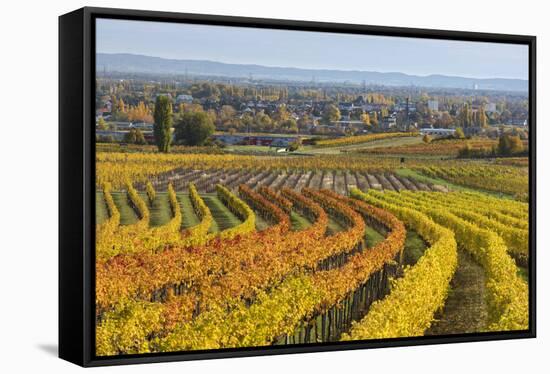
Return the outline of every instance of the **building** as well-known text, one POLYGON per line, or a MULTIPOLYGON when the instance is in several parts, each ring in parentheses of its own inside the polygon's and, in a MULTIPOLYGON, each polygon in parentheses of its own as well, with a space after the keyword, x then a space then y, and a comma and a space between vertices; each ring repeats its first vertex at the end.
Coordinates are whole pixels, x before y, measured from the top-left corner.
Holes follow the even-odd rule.
POLYGON ((432 111, 439 111, 439 105, 438 100, 429 100, 428 103, 428 109, 430 109, 432 111))
POLYGON ((300 138, 298 136, 294 137, 292 136, 262 135, 231 134, 215 134, 211 137, 227 145, 254 145, 263 146, 284 147, 288 147, 292 143, 298 140, 300 138))
POLYGON ((152 123, 138 122, 140 123, 132 123, 131 128, 138 129, 142 131, 152 131, 154 126, 152 123))
POLYGON ((338 105, 339 110, 344 111, 350 111, 354 109, 354 107, 353 103, 349 102, 340 102, 338 105))
POLYGON ((386 116, 382 118, 381 125, 382 128, 385 129, 390 129, 396 127, 397 123, 397 120, 395 115, 389 115, 391 116, 386 116))
POLYGON ((363 130, 366 126, 364 122, 360 120, 355 120, 343 119, 341 120, 332 122, 332 123, 335 127, 339 127, 343 129, 348 129, 363 130))
MULTIPOLYGON (((99 141, 104 141, 108 138, 114 141, 120 142, 124 142, 124 138, 130 131, 125 131, 103 130, 96 130, 95 134, 99 141)), ((148 142, 154 141, 154 136, 152 131, 143 131, 144 138, 148 142)))
POLYGON ((193 102, 193 98, 192 95, 182 94, 181 94, 176 97, 176 104, 178 105, 183 103, 187 104, 191 104, 193 102))
POLYGON ((420 130, 420 134, 423 135, 427 135, 441 137, 450 136, 454 135, 456 130, 455 129, 437 128, 421 128, 420 130))
POLYGON ((528 120, 526 119, 509 119, 506 124, 509 125, 518 126, 522 126, 524 127, 528 126, 528 120))
POLYGON ((486 106, 485 111, 488 113, 492 113, 497 112, 496 107, 496 103, 488 103, 486 106))
POLYGON ((116 131, 126 131, 131 129, 132 127, 132 123, 130 122, 122 122, 116 121, 118 122, 108 122, 108 127, 116 131))
POLYGON ((482 134, 485 130, 481 127, 477 126, 472 126, 474 127, 467 127, 463 128, 463 131, 466 136, 473 136, 482 134))

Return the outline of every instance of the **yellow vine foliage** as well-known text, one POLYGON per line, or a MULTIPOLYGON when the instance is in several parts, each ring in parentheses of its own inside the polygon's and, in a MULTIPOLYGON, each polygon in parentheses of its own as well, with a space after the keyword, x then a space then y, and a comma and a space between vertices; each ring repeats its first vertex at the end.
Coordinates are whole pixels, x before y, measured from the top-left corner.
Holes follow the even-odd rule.
MULTIPOLYGON (((161 303, 151 303, 150 307, 159 313, 160 324, 154 329, 143 327, 141 335, 133 335, 137 345, 146 347, 152 351, 169 351, 185 349, 205 349, 264 345, 271 344, 279 336, 292 333, 302 322, 338 303, 373 274, 395 258, 403 248, 405 233, 404 225, 389 213, 365 204, 353 204, 354 209, 365 217, 378 220, 391 231, 387 238, 375 247, 353 255, 344 266, 327 271, 304 272, 299 269, 313 269, 318 261, 329 256, 346 252, 361 243, 362 235, 351 241, 345 238, 345 233, 354 239, 356 231, 364 231, 364 223, 359 215, 351 210, 347 202, 327 191, 322 192, 306 191, 306 193, 350 225, 337 240, 306 232, 313 229, 324 234, 326 227, 326 213, 321 207, 302 195, 289 190, 284 193, 303 206, 304 212, 307 208, 324 223, 299 232, 287 232, 274 226, 271 234, 262 238, 262 231, 228 245, 228 258, 220 250, 224 247, 217 247, 216 251, 224 260, 226 274, 218 279, 211 275, 201 281, 199 275, 194 278, 197 283, 197 289, 207 302, 194 320, 184 317, 190 310, 186 299, 193 304, 192 291, 161 303), (235 257, 236 265, 242 266, 247 253, 240 248, 239 242, 243 242, 243 249, 249 248, 254 259, 266 259, 241 270, 229 266, 231 257, 235 257), (239 296, 244 293, 231 291, 236 288, 244 290, 250 287, 254 289, 253 302, 250 306, 239 296), (270 243, 277 232, 281 235, 274 253, 270 243), (180 320, 176 323, 170 322, 178 314, 180 320), (256 252, 249 239, 258 244, 256 252), (270 284, 261 279, 273 279, 270 284)), ((126 348, 116 346, 120 341, 116 327, 129 325, 128 316, 120 308, 104 317, 106 344, 113 344, 105 350, 116 351, 126 348)), ((288 229, 289 221, 282 211, 245 186, 240 186, 240 192, 244 199, 259 199, 251 204, 267 215, 276 215, 288 229)), ((208 256, 208 261, 215 260, 215 256, 208 256)))
MULTIPOLYGON (((503 239, 495 232, 463 219, 437 206, 437 201, 423 202, 413 198, 409 198, 404 194, 390 192, 382 193, 371 191, 367 194, 375 201, 384 201, 418 210, 426 214, 435 221, 453 231, 459 244, 472 253, 477 262, 484 268, 487 276, 488 302, 491 322, 487 330, 494 331, 525 330, 529 325, 529 296, 527 283, 518 276, 518 270, 514 261, 508 254, 508 249, 503 239)), ((468 206, 463 206, 466 211, 468 206)))
POLYGON ((373 303, 366 317, 359 322, 354 324, 349 334, 344 334, 341 340, 358 340, 418 336, 422 335, 430 326, 436 312, 443 307, 448 294, 449 285, 457 265, 457 248, 453 233, 449 230, 435 223, 425 215, 410 209, 387 203, 375 202, 357 189, 353 189, 351 193, 353 197, 369 202, 389 210, 418 232, 423 238, 429 242, 430 246, 414 266, 406 269, 403 277, 393 282, 390 294, 380 301, 373 303))
POLYGON ((526 263, 529 255, 529 233, 527 229, 520 228, 510 225, 514 220, 507 216, 501 217, 494 215, 490 209, 480 207, 476 201, 471 201, 467 202, 461 201, 449 203, 448 199, 458 194, 452 192, 450 196, 445 196, 448 194, 436 192, 428 194, 420 194, 407 191, 401 191, 403 196, 410 197, 425 203, 432 203, 436 201, 438 205, 447 209, 447 211, 463 219, 479 226, 495 232, 504 240, 508 248, 509 253, 520 260, 522 263, 526 263))

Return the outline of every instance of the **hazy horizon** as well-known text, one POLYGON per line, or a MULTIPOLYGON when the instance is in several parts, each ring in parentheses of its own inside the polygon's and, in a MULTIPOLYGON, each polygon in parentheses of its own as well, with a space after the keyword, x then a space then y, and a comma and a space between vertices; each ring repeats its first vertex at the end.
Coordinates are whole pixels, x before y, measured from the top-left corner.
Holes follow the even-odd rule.
POLYGON ((446 74, 430 74, 426 75, 405 73, 401 71, 391 71, 359 70, 345 69, 305 68, 293 66, 281 66, 250 63, 234 63, 223 61, 219 61, 204 59, 195 59, 191 58, 185 59, 173 58, 169 58, 144 54, 140 54, 123 52, 114 52, 110 53, 100 52, 96 53, 107 55, 127 55, 143 57, 159 58, 167 60, 182 61, 205 61, 218 63, 231 65, 236 64, 247 66, 258 66, 272 68, 294 69, 315 70, 321 71, 328 70, 332 70, 346 72, 364 72, 387 73, 391 73, 411 75, 422 77, 427 77, 439 75, 450 77, 480 79, 514 79, 528 81, 528 79, 516 78, 488 77, 471 77, 446 74))
POLYGON ((206 60, 229 64, 257 65, 269 67, 390 73, 400 73, 419 76, 441 75, 481 79, 499 78, 528 80, 528 47, 524 45, 411 38, 268 29, 168 23, 162 22, 97 19, 96 44, 96 53, 121 54, 130 54, 176 60, 206 60))

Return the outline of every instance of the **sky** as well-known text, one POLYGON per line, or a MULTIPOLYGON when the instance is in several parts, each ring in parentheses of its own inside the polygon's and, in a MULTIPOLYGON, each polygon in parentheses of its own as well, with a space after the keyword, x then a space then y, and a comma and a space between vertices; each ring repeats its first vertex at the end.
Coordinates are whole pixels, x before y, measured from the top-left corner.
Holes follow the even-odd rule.
POLYGON ((422 76, 438 74, 476 78, 509 78, 528 79, 528 47, 524 45, 411 38, 343 34, 331 33, 200 25, 160 22, 98 19, 96 26, 96 53, 128 53, 174 59, 208 60, 227 63, 319 69, 354 70, 384 72, 398 72, 422 76))

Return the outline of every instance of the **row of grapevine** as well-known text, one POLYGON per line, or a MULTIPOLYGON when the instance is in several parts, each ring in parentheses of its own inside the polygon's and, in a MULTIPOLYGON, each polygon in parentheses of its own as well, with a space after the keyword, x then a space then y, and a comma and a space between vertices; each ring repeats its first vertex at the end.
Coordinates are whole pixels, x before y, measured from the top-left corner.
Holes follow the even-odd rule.
MULTIPOLYGON (((403 247, 405 235, 404 226, 395 219, 388 219, 388 212, 382 212, 385 221, 394 228, 388 238, 370 250, 355 253, 344 266, 326 271, 320 271, 312 274, 302 273, 286 279, 269 293, 261 292, 250 307, 243 303, 239 304, 229 313, 221 309, 213 309, 200 314, 196 320, 179 324, 170 334, 153 342, 153 350, 209 349, 220 348, 270 345, 282 335, 290 335, 303 323, 309 323, 319 314, 346 300, 353 291, 383 269, 385 264, 392 263, 403 247)), ((374 215, 382 210, 367 208, 364 210, 374 215)))
POLYGON ((277 205, 285 212, 288 214, 291 212, 293 205, 291 201, 276 192, 270 188, 265 186, 260 186, 258 192, 268 199, 272 201, 277 205))
MULTIPOLYGON (((391 204, 379 203, 377 205, 389 210, 395 214, 430 243, 430 246, 414 266, 406 269, 403 277, 395 281, 392 285, 390 294, 382 300, 374 303, 371 307, 366 317, 353 326, 349 334, 345 334, 342 339, 347 340, 420 336, 429 328, 433 320, 435 312, 443 307, 448 294, 449 285, 457 265, 457 248, 453 233, 449 230, 435 223, 425 215, 410 209, 391 204)), ((372 203, 363 193, 356 189, 351 191, 353 197, 372 203)))
MULTIPOLYGON (((275 263, 269 258, 278 260, 284 265, 283 258, 272 258, 276 253, 269 253, 270 245, 273 240, 273 233, 262 238, 258 232, 253 240, 243 243, 243 250, 239 250, 239 245, 234 242, 224 241, 233 254, 243 255, 234 262, 242 265, 244 258, 249 255, 261 259, 263 254, 267 261, 263 265, 258 263, 259 269, 253 268, 248 269, 251 274, 242 273, 239 277, 229 274, 225 281, 216 282, 209 286, 198 278, 194 280, 205 299, 210 310, 230 296, 238 297, 228 290, 243 290, 244 285, 253 285, 256 290, 262 283, 257 276, 267 274, 260 269, 269 270, 264 267, 275 263), (218 293, 212 293, 215 289, 218 293), (257 247, 252 246, 253 242, 257 247), (250 276, 254 277, 249 280, 250 276)), ((157 333, 164 328, 169 328, 170 316, 177 315, 180 322, 189 319, 189 314, 195 306, 189 306, 196 301, 188 291, 184 295, 177 297, 171 297, 159 306, 160 303, 134 302, 108 314, 99 326, 103 338, 102 349, 109 350, 115 345, 120 349, 119 342, 125 340, 118 336, 128 334, 121 329, 113 327, 116 320, 116 326, 123 324, 139 323, 134 319, 135 310, 143 311, 147 304, 147 314, 154 313, 158 317, 160 325, 155 325, 157 333), (133 313, 126 313, 131 309, 133 313)), ((278 210, 277 215, 281 218, 287 216, 278 208, 245 186, 241 186, 241 191, 259 199, 255 204, 262 212, 269 209, 273 211, 278 210), (265 204, 262 208, 261 204, 265 204)), ((223 256, 228 253, 219 253, 220 247, 218 247, 217 255, 223 260, 227 268, 231 256, 223 256)), ((136 335, 142 336, 140 340, 144 345, 146 336, 151 332, 140 334, 134 333, 132 342, 136 342, 136 335)), ((289 227, 288 217, 280 223, 286 222, 286 227, 289 227)), ((204 256, 209 261, 217 257, 211 256, 204 256)), ((278 250, 282 250, 285 246, 280 246, 278 250)))
MULTIPOLYGON (((203 317, 217 313, 216 304, 227 314, 227 306, 221 306, 226 304, 220 304, 215 300, 221 300, 221 296, 229 296, 228 290, 237 288, 237 284, 231 285, 238 280, 243 280, 242 285, 247 284, 254 285, 255 289, 262 288, 258 285, 264 284, 259 280, 258 276, 263 274, 262 267, 254 267, 248 269, 251 274, 241 273, 238 277, 233 274, 228 274, 228 278, 224 281, 216 282, 217 286, 229 287, 221 290, 215 294, 211 292, 216 288, 208 287, 205 283, 197 287, 208 301, 203 305, 209 309, 201 309, 196 318, 185 323, 186 326, 202 326, 203 317), (249 283, 246 281, 250 276, 254 277, 249 279, 249 283)), ((323 308, 329 305, 333 305, 339 301, 344 299, 357 283, 348 281, 358 276, 369 278, 369 276, 360 271, 358 258, 354 258, 343 270, 343 273, 339 274, 336 270, 330 272, 332 280, 326 281, 322 277, 317 280, 317 287, 324 287, 327 291, 324 292, 325 297, 316 303, 314 310, 319 310, 316 308, 323 308)), ((193 303, 193 299, 187 291, 184 295, 178 297, 170 298, 163 303, 162 308, 157 305, 161 303, 151 303, 147 309, 147 313, 151 313, 153 309, 159 316, 159 322, 162 326, 160 333, 157 329, 155 335, 161 337, 163 329, 170 329, 169 316, 175 314, 179 316, 179 322, 189 320, 182 317, 184 309, 189 313, 189 302, 193 303)), ((109 335, 107 331, 114 333, 119 334, 122 329, 113 328, 113 321, 128 323, 136 322, 133 314, 126 313, 128 306, 115 314, 116 318, 107 318, 100 324, 100 328, 104 337, 109 335), (130 316, 130 321, 120 317, 123 316, 130 316)), ((268 259, 266 262, 277 269, 284 266, 289 262, 289 254, 299 248, 287 248, 288 252, 281 256, 278 260, 274 262, 275 258, 268 259)), ((370 269, 368 274, 372 274, 372 267, 375 262, 370 258, 365 258, 362 263, 367 270, 370 269)), ((242 302, 244 306, 248 305, 247 301, 241 301, 237 298, 231 303, 232 307, 228 310, 234 310, 235 306, 242 302)), ((269 251, 269 245, 264 238, 263 245, 258 245, 258 247, 263 249, 262 255, 269 251)), ((254 303, 252 304, 257 306, 262 297, 260 292, 254 296, 254 303)), ((364 252, 364 256, 372 256, 379 252, 376 250, 364 252)), ((404 229, 401 233, 401 242, 396 244, 401 249, 404 238, 404 229)), ((141 343, 145 344, 146 336, 150 335, 151 330, 146 334, 142 335, 141 343)), ((303 232, 294 233, 301 236, 305 239, 312 237, 309 235, 303 235, 303 232)), ((112 343, 113 339, 117 341, 125 340, 117 336, 116 338, 107 339, 112 343)), ((308 255, 310 251, 306 247, 303 251, 303 255, 308 255)), ((315 245, 316 241, 311 241, 311 245, 307 247, 312 249, 315 245)), ((238 248, 233 248, 234 252, 241 253, 238 248)), ((133 311, 136 307, 135 303, 130 306, 133 311)), ((141 306, 139 310, 143 310, 143 303, 137 303, 141 306)), ((315 261, 309 261, 310 266, 317 262, 315 261)), ((303 202, 306 203, 308 199, 302 198, 303 202)), ((362 277, 358 282, 366 279, 362 277)), ((291 263, 297 260, 290 259, 291 263)), ((247 243, 249 249, 251 243, 247 243)), ((282 248, 286 248, 284 242, 282 248)), ((395 249, 392 255, 395 256, 395 249)), ((174 336, 172 333, 167 336, 174 336)), ((305 318, 307 315, 301 315, 305 318)), ((272 338, 277 337, 274 334, 272 338)), ((285 273, 289 273, 288 269, 285 273)))
POLYGON ((200 196, 194 184, 189 184, 189 196, 194 212, 200 220, 199 224, 189 228, 186 233, 184 233, 186 243, 184 244, 191 246, 197 245, 205 242, 208 236, 208 232, 213 222, 213 217, 208 207, 200 196))
POLYGON ((219 199, 237 216, 244 222, 234 227, 222 231, 219 235, 222 239, 227 239, 232 238, 238 235, 246 234, 255 231, 255 212, 244 202, 235 195, 228 189, 222 185, 218 184, 216 188, 219 199))
POLYGON ((529 234, 528 230, 514 227, 501 223, 497 220, 489 218, 475 211, 479 211, 479 207, 476 208, 477 203, 460 203, 451 205, 441 200, 442 194, 436 193, 429 195, 421 195, 414 193, 403 192, 404 195, 426 203, 432 203, 435 201, 439 205, 446 208, 449 212, 459 217, 489 230, 493 231, 502 237, 506 244, 511 255, 516 258, 522 263, 526 263, 529 256, 529 234), (468 205, 468 209, 463 208, 468 205))
POLYGON ((442 178, 454 183, 465 186, 500 193, 508 194, 521 201, 527 201, 528 197, 528 173, 527 168, 522 168, 499 165, 470 165, 466 166, 464 165, 453 167, 444 167, 434 166, 430 167, 422 166, 417 169, 430 177, 442 178))
MULTIPOLYGON (((455 207, 465 203, 470 205, 470 211, 479 213, 503 224, 526 230, 529 228, 528 211, 523 208, 527 204, 509 200, 490 198, 485 195, 480 195, 461 192, 452 192, 450 193, 442 193, 438 195, 438 200, 442 203, 455 207)), ((415 196, 430 197, 434 195, 426 192, 415 196)))
MULTIPOLYGON (((246 185, 239 185, 239 191, 240 195, 247 204, 255 209, 266 220, 275 224, 268 230, 272 231, 277 230, 282 233, 285 233, 290 230, 291 226, 289 215, 274 204, 269 201, 262 195, 254 191, 246 185)), ((272 190, 266 189, 270 191, 272 190)))
POLYGON ((152 205, 156 197, 156 192, 154 187, 152 183, 148 180, 146 184, 146 193, 148 197, 149 203, 151 205, 152 205))
POLYGON ((364 234, 366 227, 364 220, 360 215, 350 207, 338 200, 317 191, 305 188, 303 191, 304 196, 308 197, 322 206, 324 210, 346 227, 346 229, 324 238, 320 240, 318 245, 324 249, 326 256, 322 258, 318 265, 318 269, 327 270, 340 266, 347 261, 349 256, 364 249, 364 234))
MULTIPOLYGON (((304 204, 309 204, 309 209, 317 212, 322 217, 306 230, 286 236, 287 244, 283 243, 283 238, 267 233, 257 233, 228 240, 215 239, 207 244, 194 245, 192 252, 184 247, 174 246, 160 253, 143 252, 138 255, 129 254, 116 257, 98 268, 98 284, 97 288, 98 304, 105 308, 119 300, 131 299, 138 295, 146 296, 172 285, 188 290, 193 285, 202 283, 204 278, 210 279, 207 274, 226 274, 228 268, 233 269, 249 263, 256 253, 261 254, 255 259, 265 261, 255 266, 272 267, 279 272, 306 263, 311 265, 310 254, 306 248, 314 248, 314 243, 324 235, 329 220, 322 208, 303 197, 304 204), (283 265, 274 267, 279 263, 283 265)), ((190 193, 192 199, 201 198, 191 186, 190 193)), ((234 278, 234 282, 226 283, 220 286, 233 285, 240 278, 234 278)), ((234 291, 247 290, 239 286, 234 291)), ((316 253, 321 253, 321 248, 315 248, 316 253)), ((272 274, 273 270, 265 273, 272 274)), ((242 276, 243 281, 248 278, 242 276)), ((231 291, 228 295, 234 295, 231 291)))
POLYGON ((120 216, 112 198, 109 187, 104 190, 104 196, 110 215, 110 219, 98 227, 98 235, 96 239, 96 256, 100 262, 106 261, 116 255, 123 254, 141 253, 146 251, 157 252, 171 246, 188 246, 203 242, 209 238, 205 234, 212 222, 212 218, 208 209, 194 188, 190 186, 191 199, 201 220, 200 224, 182 233, 180 230, 183 217, 181 213, 173 187, 169 184, 168 189, 170 206, 172 217, 170 221, 162 226, 151 228, 149 224, 150 214, 147 204, 132 185, 128 183, 127 188, 128 201, 140 219, 132 225, 120 225, 120 216))
MULTIPOLYGON (((239 155, 193 154, 168 154, 152 153, 148 154, 130 153, 114 153, 102 152, 96 154, 96 183, 99 188, 106 182, 111 183, 114 189, 122 189, 129 180, 133 184, 141 184, 145 185, 148 180, 153 180, 164 175, 170 175, 175 176, 177 170, 202 171, 192 174, 196 177, 202 173, 214 170, 250 170, 267 169, 274 171, 287 173, 293 171, 318 170, 341 170, 378 172, 391 171, 400 167, 399 159, 370 159, 366 164, 364 156, 333 155, 329 158, 321 157, 259 157, 239 155)), ((410 166, 421 165, 411 161, 410 166)), ((175 187, 179 185, 176 180, 172 180, 175 187)), ((225 180, 223 184, 234 183, 225 180)))
POLYGON ((517 267, 513 260, 508 254, 508 249, 502 238, 494 232, 480 227, 476 224, 460 218, 444 209, 434 206, 434 202, 423 202, 406 196, 402 194, 390 193, 383 194, 370 191, 362 196, 375 203, 383 201, 418 210, 428 215, 438 223, 453 230, 457 240, 466 250, 470 251, 478 263, 482 265, 487 275, 488 303, 490 310, 491 323, 488 327, 489 330, 497 331, 518 330, 527 329, 529 321, 528 285, 517 275, 517 267))
MULTIPOLYGON (((156 238, 160 238, 160 240, 166 240, 167 236, 179 235, 182 223, 183 216, 182 215, 177 198, 176 193, 171 183, 170 185, 169 183, 167 192, 170 209, 172 217, 167 223, 163 225, 158 227, 152 228, 152 237, 156 238)), ((157 247, 161 247, 161 245, 157 245, 157 247)))
POLYGON ((110 183, 106 182, 103 186, 102 190, 104 199, 108 212, 109 218, 101 224, 97 225, 96 234, 96 240, 99 242, 106 240, 103 238, 106 236, 112 235, 113 233, 118 227, 120 223, 120 214, 118 210, 111 194, 111 187, 110 183))
POLYGON ((139 218, 135 224, 120 226, 120 215, 112 197, 110 184, 106 183, 104 186, 104 196, 110 216, 108 220, 98 227, 96 242, 96 257, 99 261, 103 261, 111 257, 120 253, 127 253, 135 251, 135 238, 143 235, 148 231, 150 215, 147 205, 131 184, 127 183, 127 198, 130 205, 132 206, 139 218))
POLYGON ((138 216, 138 221, 132 225, 128 225, 132 232, 141 232, 146 231, 149 227, 150 216, 150 212, 145 202, 134 187, 128 182, 126 186, 127 191, 127 195, 129 204, 131 205, 138 216))

